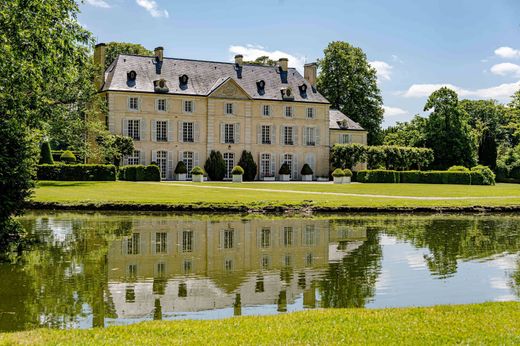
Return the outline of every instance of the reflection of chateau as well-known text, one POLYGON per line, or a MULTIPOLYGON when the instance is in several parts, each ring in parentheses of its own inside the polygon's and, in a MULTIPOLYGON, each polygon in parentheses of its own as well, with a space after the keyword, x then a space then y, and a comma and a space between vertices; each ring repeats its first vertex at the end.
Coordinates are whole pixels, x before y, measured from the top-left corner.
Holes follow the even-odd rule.
POLYGON ((191 312, 230 307, 235 307, 235 314, 241 314, 241 307, 270 304, 278 304, 278 310, 283 311, 303 293, 304 306, 316 306, 315 288, 313 284, 324 272, 330 260, 337 260, 361 244, 366 235, 364 231, 354 231, 335 226, 331 231, 329 220, 307 220, 303 219, 228 221, 190 221, 151 219, 135 221, 130 235, 111 243, 108 254, 109 289, 119 318, 136 318, 154 314, 157 318, 164 313, 191 312))

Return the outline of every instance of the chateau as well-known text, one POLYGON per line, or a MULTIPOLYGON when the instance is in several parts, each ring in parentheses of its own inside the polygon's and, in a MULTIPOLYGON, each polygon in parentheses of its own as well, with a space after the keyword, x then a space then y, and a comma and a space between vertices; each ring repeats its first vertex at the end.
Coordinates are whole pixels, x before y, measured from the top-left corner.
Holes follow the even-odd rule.
MULTIPOLYGON (((136 149, 133 155, 124 158, 124 165, 157 163, 161 170, 162 179, 175 180, 174 169, 178 161, 184 161, 189 172, 196 165, 202 166, 212 150, 220 151, 226 163, 227 171, 226 178, 230 178, 231 170, 238 162, 244 150, 251 152, 258 167, 257 180, 278 178, 278 170, 285 161, 291 168, 291 180, 301 180, 300 170, 305 163, 309 164, 314 173, 314 177, 329 176, 329 150, 332 145, 338 143, 357 143, 366 144, 367 132, 356 123, 337 110, 331 110, 329 101, 316 90, 317 64, 305 64, 303 77, 296 69, 288 67, 288 59, 279 59, 277 67, 245 64, 241 55, 237 55, 232 63, 166 58, 162 47, 157 47, 152 56, 120 55, 96 81, 98 89, 106 96, 108 107, 106 123, 112 133, 126 135, 134 139, 136 149)), ((96 62, 104 67, 106 46, 101 43, 96 46, 94 56, 96 62)))

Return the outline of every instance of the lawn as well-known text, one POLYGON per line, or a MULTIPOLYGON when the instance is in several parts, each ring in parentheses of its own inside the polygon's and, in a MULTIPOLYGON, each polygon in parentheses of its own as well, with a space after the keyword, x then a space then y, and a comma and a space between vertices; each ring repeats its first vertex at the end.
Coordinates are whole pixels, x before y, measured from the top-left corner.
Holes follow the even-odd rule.
POLYGON ((224 207, 229 206, 241 206, 255 208, 270 206, 295 206, 308 205, 327 208, 344 207, 456 207, 483 206, 509 206, 520 205, 520 184, 499 184, 491 186, 441 185, 411 184, 347 184, 343 185, 302 183, 244 183, 240 184, 226 183, 218 183, 164 182, 160 183, 110 182, 39 182, 33 197, 34 202, 52 202, 75 205, 89 203, 162 204, 224 207))
POLYGON ((341 309, 315 310, 271 316, 253 317, 239 317, 221 320, 205 321, 160 321, 148 322, 122 327, 110 327, 105 329, 73 330, 68 331, 44 329, 10 334, 0 334, 0 344, 15 344, 35 345, 39 344, 82 345, 100 344, 107 345, 123 345, 218 344, 222 345, 245 344, 281 345, 292 344, 390 344, 428 345, 433 344, 494 344, 511 345, 520 343, 520 303, 490 303, 470 305, 368 310, 364 309, 341 309))

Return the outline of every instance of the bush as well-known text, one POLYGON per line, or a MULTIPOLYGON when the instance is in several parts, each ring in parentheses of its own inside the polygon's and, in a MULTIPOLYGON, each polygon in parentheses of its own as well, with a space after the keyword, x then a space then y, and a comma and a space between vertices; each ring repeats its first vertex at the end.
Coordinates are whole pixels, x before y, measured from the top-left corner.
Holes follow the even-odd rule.
POLYGON ((257 174, 257 164, 255 163, 253 158, 251 152, 249 152, 244 150, 238 163, 238 165, 244 169, 244 173, 243 180, 246 181, 253 181, 255 178, 257 174))
POLYGON ((129 165, 127 166, 123 166, 119 168, 119 179, 127 181, 161 181, 161 176, 159 167, 155 165, 143 166, 145 165, 129 165))
POLYGON ((72 151, 67 150, 65 151, 64 151, 60 157, 60 160, 68 164, 75 163, 77 159, 76 158, 76 157, 72 151))
POLYGON ((305 163, 302 168, 300 173, 303 175, 313 175, 313 172, 311 167, 306 163, 305 163))
POLYGON ((154 165, 149 165, 144 168, 143 177, 143 181, 161 181, 161 174, 160 169, 158 166, 154 165))
POLYGON ((191 174, 194 175, 203 175, 205 173, 203 169, 199 166, 195 166, 191 171, 191 174))
POLYGON ((281 166, 278 173, 281 175, 290 175, 291 173, 291 168, 285 161, 281 166))
POLYGON ((352 144, 338 145, 334 145, 331 151, 330 157, 332 166, 340 168, 347 168, 352 169, 352 167, 359 163, 364 162, 366 159, 367 146, 361 144, 353 143, 352 144))
POLYGON ((174 172, 176 174, 186 174, 188 173, 187 168, 184 162, 183 161, 179 161, 176 166, 174 172))
POLYGON ((41 144, 40 151, 40 157, 39 164, 50 164, 50 165, 54 164, 54 160, 51 151, 50 145, 48 141, 46 141, 41 144))
POLYGON ((342 169, 338 168, 336 169, 332 172, 332 176, 335 177, 343 177, 345 176, 345 172, 342 169))
POLYGON ((78 164, 79 165, 65 165, 61 164, 53 165, 38 165, 37 170, 37 179, 40 180, 74 181, 116 181, 116 167, 112 165, 78 164))
POLYGON ((483 183, 480 185, 495 185, 495 179, 496 177, 492 170, 489 167, 481 165, 477 165, 477 166, 471 168, 471 172, 476 172, 481 174, 483 179, 483 183))
POLYGON ((357 172, 357 181, 365 183, 399 183, 400 181, 399 172, 390 170, 363 170, 357 172))
POLYGON ((212 150, 210 154, 205 163, 204 168, 208 175, 211 180, 216 181, 221 181, 224 179, 226 172, 226 164, 220 151, 216 151, 212 150))
POLYGON ((475 185, 491 185, 489 177, 486 177, 486 173, 478 170, 465 172, 459 171, 401 171, 379 170, 365 170, 357 172, 356 178, 358 182, 369 183, 411 183, 434 184, 452 184, 475 185))
POLYGON ((242 175, 244 174, 244 170, 243 168, 239 166, 234 166, 236 167, 233 167, 231 174, 234 175, 242 175))
POLYGON ((344 172, 344 176, 347 177, 352 177, 353 174, 351 170, 349 169, 344 169, 343 172, 344 172))
POLYGON ((471 171, 466 167, 462 166, 452 166, 446 171, 455 172, 455 171, 462 172, 467 172, 471 171))

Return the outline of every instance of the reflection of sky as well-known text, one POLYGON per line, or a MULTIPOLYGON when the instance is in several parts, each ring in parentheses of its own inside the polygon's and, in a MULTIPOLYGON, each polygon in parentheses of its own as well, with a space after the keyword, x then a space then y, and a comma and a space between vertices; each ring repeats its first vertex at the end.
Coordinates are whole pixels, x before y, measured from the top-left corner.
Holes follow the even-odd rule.
POLYGON ((516 268, 517 255, 511 254, 492 258, 487 261, 457 261, 457 274, 448 278, 441 278, 433 276, 429 270, 423 256, 431 253, 425 248, 416 248, 405 242, 398 242, 388 236, 382 236, 383 251, 382 266, 382 271, 377 281, 375 298, 366 306, 370 308, 395 307, 406 306, 422 306, 444 304, 456 304, 475 303, 489 301, 503 301, 520 300, 513 293, 508 284, 509 280, 508 273, 516 268))

